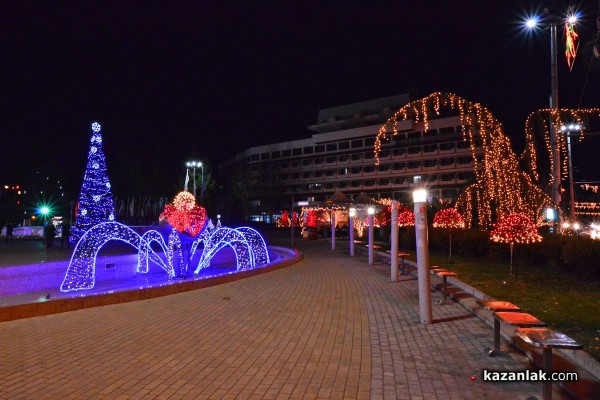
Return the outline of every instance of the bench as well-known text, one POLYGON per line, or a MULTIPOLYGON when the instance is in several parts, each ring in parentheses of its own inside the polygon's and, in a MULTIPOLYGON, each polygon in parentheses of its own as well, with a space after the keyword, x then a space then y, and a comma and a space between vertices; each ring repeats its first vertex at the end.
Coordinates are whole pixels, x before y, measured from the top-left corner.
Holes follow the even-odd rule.
MULTIPOLYGON (((545 328, 517 328, 517 335, 524 341, 534 347, 542 348, 543 352, 543 370, 547 373, 548 377, 552 372, 552 352, 553 348, 576 350, 582 349, 584 347, 571 338, 562 333, 545 328)), ((552 383, 549 379, 543 382, 543 400, 552 400, 552 383)))
MULTIPOLYGON (((408 275, 408 270, 407 272, 406 267, 405 258, 409 256, 410 256, 410 254, 399 251, 398 250, 397 255, 400 260, 398 267, 401 276, 402 275, 408 275)), ((388 250, 386 252, 390 254, 390 258, 391 256, 391 252, 392 251, 388 250)))
POLYGON ((510 312, 512 311, 517 312, 521 311, 520 307, 519 307, 514 304, 507 301, 491 301, 477 300, 476 303, 487 310, 505 312, 510 312))
POLYGON ((439 301, 440 306, 441 305, 445 305, 451 303, 448 301, 447 290, 447 278, 450 277, 456 277, 457 275, 458 274, 450 271, 443 270, 439 270, 436 272, 437 276, 441 277, 443 281, 442 285, 442 289, 443 299, 439 301))
POLYGON ((494 356, 503 352, 500 348, 500 324, 511 326, 516 326, 522 328, 543 327, 547 324, 528 313, 512 311, 496 311, 493 313, 494 321, 494 339, 493 348, 489 351, 488 356, 494 356))

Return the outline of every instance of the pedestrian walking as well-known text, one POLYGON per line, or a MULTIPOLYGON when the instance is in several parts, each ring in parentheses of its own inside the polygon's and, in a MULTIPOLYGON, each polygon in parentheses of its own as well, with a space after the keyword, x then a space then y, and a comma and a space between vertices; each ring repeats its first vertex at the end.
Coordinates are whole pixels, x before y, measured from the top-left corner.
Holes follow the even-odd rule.
POLYGON ((9 236, 10 238, 11 244, 13 241, 13 231, 14 227, 13 227, 12 223, 8 222, 6 226, 6 235, 5 242, 8 243, 9 236))
POLYGON ((69 249, 70 247, 69 241, 70 237, 70 233, 71 227, 69 221, 64 221, 61 225, 62 227, 61 232, 61 250, 66 244, 66 248, 69 249))
POLYGON ((46 226, 44 230, 44 234, 46 242, 46 247, 47 249, 51 249, 53 245, 54 238, 56 234, 56 229, 52 221, 49 221, 46 226))

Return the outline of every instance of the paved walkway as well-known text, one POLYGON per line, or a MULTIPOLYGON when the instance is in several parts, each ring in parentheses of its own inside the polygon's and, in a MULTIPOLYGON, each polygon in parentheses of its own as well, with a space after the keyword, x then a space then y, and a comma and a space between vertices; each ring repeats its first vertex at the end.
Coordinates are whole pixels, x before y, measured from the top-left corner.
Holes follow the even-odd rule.
MULTIPOLYGON (((541 383, 514 382, 493 384, 482 381, 481 369, 522 370, 531 366, 520 354, 488 358, 483 349, 492 342, 492 330, 458 304, 437 306, 438 292, 433 294, 435 324, 423 325, 418 322, 417 281, 411 278, 395 283, 388 282, 389 266, 382 264, 369 268, 364 257, 349 258, 342 249, 332 252, 329 245, 320 241, 299 240, 294 244, 305 253, 305 260, 288 268, 227 284, 155 299, 0 323, 0 399, 234 399, 324 398, 339 399, 541 399, 541 383)), ((562 398, 556 390, 554 399, 562 398)))

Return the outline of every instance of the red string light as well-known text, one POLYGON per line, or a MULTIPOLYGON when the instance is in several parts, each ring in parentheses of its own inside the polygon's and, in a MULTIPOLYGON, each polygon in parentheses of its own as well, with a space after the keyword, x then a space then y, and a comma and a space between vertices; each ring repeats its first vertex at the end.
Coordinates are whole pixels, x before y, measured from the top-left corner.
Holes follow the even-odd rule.
POLYGON ((180 232, 188 234, 193 237, 197 235, 203 228, 207 220, 206 210, 203 207, 196 205, 194 196, 190 193, 184 191, 175 196, 173 204, 167 204, 164 209, 163 214, 164 217, 173 228, 180 232))
POLYGON ((542 237, 538 232, 537 227, 530 217, 520 213, 512 213, 501 218, 495 225, 495 227, 490 234, 490 239, 495 242, 504 243, 525 243, 525 244, 538 242, 542 242, 542 237))
POLYGON ((447 208, 439 211, 434 215, 433 226, 435 228, 457 229, 461 229, 465 227, 465 223, 462 216, 456 209, 452 208, 447 208))
POLYGON ((376 164, 379 164, 379 155, 382 143, 398 133, 398 121, 411 120, 420 125, 423 131, 427 132, 430 119, 439 117, 443 107, 459 114, 463 140, 469 144, 473 161, 473 171, 475 175, 475 183, 470 186, 459 196, 456 206, 463 216, 467 227, 471 227, 474 217, 473 213, 477 212, 477 222, 480 228, 487 229, 492 225, 493 219, 515 212, 524 212, 534 218, 538 209, 545 204, 552 204, 551 199, 536 185, 528 174, 521 171, 518 164, 519 160, 512 149, 510 141, 504 133, 502 125, 490 111, 478 103, 473 103, 453 94, 436 92, 422 99, 410 103, 398 110, 379 130, 374 147, 376 164))

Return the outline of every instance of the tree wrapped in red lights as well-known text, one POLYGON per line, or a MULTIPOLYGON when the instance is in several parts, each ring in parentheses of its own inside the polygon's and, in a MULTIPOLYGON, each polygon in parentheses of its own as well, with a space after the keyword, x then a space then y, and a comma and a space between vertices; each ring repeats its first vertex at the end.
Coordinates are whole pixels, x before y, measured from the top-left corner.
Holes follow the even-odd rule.
POLYGON ((289 215, 287 210, 284 210, 280 218, 277 219, 276 223, 276 227, 281 228, 290 227, 291 222, 290 221, 289 215))
MULTIPOLYGON (((513 268, 513 248, 515 243, 520 244, 528 244, 542 241, 542 237, 538 232, 537 227, 532 219, 525 215, 520 213, 511 213, 499 219, 494 228, 490 234, 490 239, 495 242, 510 244, 510 273, 512 276, 513 268)), ((517 280, 517 272, 515 268, 515 280, 517 280)))
POLYGON ((437 212, 434 217, 433 224, 433 228, 441 228, 449 230, 449 263, 452 263, 452 229, 465 229, 465 224, 464 219, 460 213, 456 209, 452 208, 446 208, 448 209, 443 209, 437 212))
POLYGON ((193 237, 200 233, 207 220, 206 212, 204 208, 196 204, 195 197, 189 192, 184 191, 176 195, 172 204, 167 204, 165 207, 162 215, 173 228, 182 233, 185 233, 193 237))
POLYGON ((400 204, 400 208, 398 216, 398 227, 414 226, 415 224, 415 216, 414 211, 408 208, 401 205, 400 204))
MULTIPOLYGON (((414 226, 415 221, 414 212, 408 208, 401 204, 399 204, 398 223, 399 227, 410 226, 414 226)), ((391 222, 391 205, 389 205, 385 207, 384 206, 381 212, 378 216, 377 220, 380 226, 388 226, 391 222)))
POLYGON ((309 210, 307 214, 306 221, 306 227, 311 228, 317 228, 318 220, 318 216, 316 211, 314 210, 309 210))

